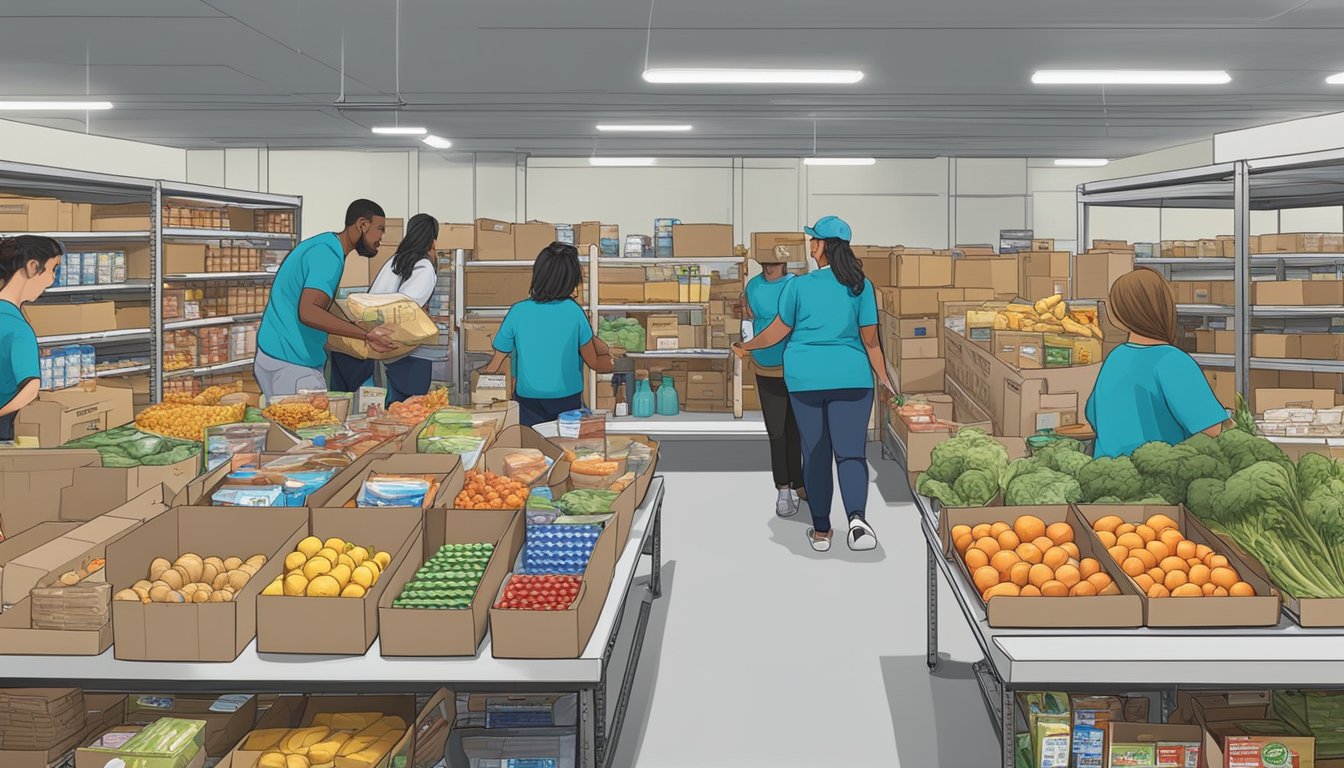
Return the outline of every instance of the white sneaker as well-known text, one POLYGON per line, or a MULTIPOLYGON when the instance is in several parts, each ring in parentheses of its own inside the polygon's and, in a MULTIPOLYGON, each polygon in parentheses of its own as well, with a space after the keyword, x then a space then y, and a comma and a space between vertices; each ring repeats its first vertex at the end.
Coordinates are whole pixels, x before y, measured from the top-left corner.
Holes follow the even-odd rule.
POLYGON ((780 490, 777 498, 776 509, 776 514, 778 517, 785 518, 791 517, 797 513, 798 509, 798 505, 796 499, 788 489, 780 490))
POLYGON ((789 493, 792 507, 796 513, 801 507, 802 500, 801 500, 796 491, 791 489, 789 493))
POLYGON ((856 515, 850 519, 847 540, 848 547, 854 551, 870 551, 876 548, 877 540, 874 530, 864 519, 856 515))
POLYGON ((807 538, 813 550, 821 553, 828 552, 831 546, 831 536, 817 536, 814 528, 808 527, 806 534, 807 538))

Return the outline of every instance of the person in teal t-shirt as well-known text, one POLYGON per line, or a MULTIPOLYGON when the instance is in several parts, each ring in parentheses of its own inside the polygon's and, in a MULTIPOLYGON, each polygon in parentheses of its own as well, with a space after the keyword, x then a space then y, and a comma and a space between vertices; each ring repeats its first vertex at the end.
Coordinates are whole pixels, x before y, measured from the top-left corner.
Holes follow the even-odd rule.
POLYGON ((520 422, 527 426, 556 420, 561 413, 583 407, 583 364, 602 374, 614 369, 609 347, 593 334, 591 322, 573 296, 583 278, 577 250, 573 245, 555 242, 539 253, 533 268, 529 298, 511 306, 493 341, 494 356, 481 373, 498 374, 508 360, 515 380, 514 397, 519 404, 520 422))
MULTIPOLYGON (((806 496, 803 478, 801 441, 785 378, 783 362, 786 340, 771 347, 751 352, 757 390, 770 444, 772 472, 777 491, 776 514, 781 517, 790 517, 796 514, 806 496)), ((745 307, 751 334, 743 334, 749 338, 766 330, 779 315, 779 301, 786 285, 794 276, 787 272, 788 253, 780 254, 773 252, 758 253, 756 260, 761 264, 762 272, 747 283, 745 290, 745 307)))
POLYGON ((1100 369, 1093 392, 1086 405, 1086 418, 1097 434, 1093 455, 1097 458, 1126 456, 1145 443, 1157 441, 1176 444, 1200 432, 1216 437, 1229 417, 1226 408, 1218 401, 1198 364, 1186 353, 1174 346, 1177 333, 1176 308, 1167 282, 1156 270, 1139 268, 1119 278, 1109 292, 1108 308, 1113 318, 1131 332, 1128 341, 1110 353, 1100 369))
POLYGON ((327 359, 326 344, 330 334, 364 340, 375 350, 385 352, 395 348, 386 341, 392 330, 383 326, 368 332, 330 312, 342 276, 346 257, 352 250, 368 260, 376 256, 384 234, 386 221, 383 209, 372 201, 361 199, 353 202, 347 209, 344 229, 339 232, 327 232, 302 241, 286 256, 275 277, 258 333, 254 375, 263 393, 268 397, 297 394, 301 390, 326 390, 327 386, 324 368, 327 359))
POLYGON ((788 339, 783 356, 784 374, 801 437, 804 460, 804 482, 814 524, 806 533, 813 550, 829 551, 831 537, 830 510, 833 493, 831 464, 834 460, 849 526, 846 542, 856 552, 875 549, 877 536, 866 520, 868 469, 865 455, 868 424, 873 405, 875 378, 886 390, 894 393, 879 340, 875 290, 850 246, 852 231, 846 222, 829 215, 804 231, 811 237, 810 252, 819 269, 788 281, 780 296, 778 318, 750 342, 733 345, 738 356, 768 348, 788 339))
POLYGON ((15 440, 15 422, 18 411, 37 399, 41 384, 39 352, 36 334, 20 310, 24 303, 38 299, 45 290, 52 285, 64 254, 64 248, 57 240, 46 237, 24 235, 12 238, 0 238, 0 443, 15 440))

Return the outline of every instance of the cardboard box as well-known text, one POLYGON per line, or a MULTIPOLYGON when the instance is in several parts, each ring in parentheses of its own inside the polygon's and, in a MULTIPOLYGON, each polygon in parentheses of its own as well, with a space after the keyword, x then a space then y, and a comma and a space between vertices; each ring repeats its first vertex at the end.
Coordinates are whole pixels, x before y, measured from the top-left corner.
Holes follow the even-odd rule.
POLYGON ((502 323, 502 318, 475 318, 463 320, 460 326, 464 337, 464 349, 468 352, 488 353, 493 351, 493 341, 502 323))
MULTIPOLYGON (((507 222, 482 218, 475 221, 475 243, 472 255, 473 260, 484 261, 515 260, 514 238, 514 225, 507 222)), ((535 252, 530 259, 537 258, 535 252)))
POLYGON ((1055 250, 1055 239, 1032 239, 1032 251, 1039 252, 1047 252, 1055 250))
MULTIPOLYGON (((1012 257, 1017 263, 1019 285, 1025 286, 1029 278, 1047 277, 1067 280, 1069 276, 1069 262, 1072 257, 1068 252, 1021 252, 1012 257)), ((1028 292, 1028 298, 1042 298, 1028 292)))
POLYGON ((346 507, 355 503, 365 481, 373 474, 392 474, 433 475, 440 485, 431 501, 422 508, 444 508, 450 505, 456 494, 448 495, 451 478, 463 472, 459 456, 447 455, 399 453, 375 458, 367 462, 352 464, 333 477, 331 481, 308 496, 307 505, 312 508, 325 507, 346 507))
POLYGON ((1044 369, 1046 365, 1044 334, 1032 332, 1006 331, 992 331, 992 348, 996 358, 1011 367, 1023 370, 1044 369))
POLYGON ((99 386, 91 391, 78 387, 40 393, 37 400, 19 411, 15 423, 15 435, 36 437, 41 447, 53 448, 75 439, 129 423, 134 419, 132 390, 106 386, 99 386))
POLYGON ((441 223, 435 242, 435 250, 440 251, 451 251, 461 249, 470 251, 475 249, 476 241, 475 237, 476 229, 473 224, 459 224, 441 223))
POLYGON ((953 285, 953 258, 949 255, 918 252, 912 249, 896 249, 889 258, 889 285, 904 287, 944 287, 953 285))
POLYGON ((997 294, 1019 294, 1018 269, 1017 263, 1012 259, 995 257, 985 258, 964 258, 956 260, 954 270, 954 286, 958 288, 977 289, 987 289, 997 294))
MULTIPOLYGON (((962 427, 972 427, 982 429, 987 433, 992 432, 992 422, 987 414, 972 403, 964 401, 959 402, 950 395, 935 392, 922 395, 923 399, 933 406, 939 421, 947 425, 943 428, 932 431, 914 431, 893 409, 889 409, 890 423, 905 451, 905 464, 912 487, 920 474, 928 469, 931 464, 931 453, 936 446, 949 439, 962 427)), ((1026 453, 1025 443, 1017 439, 1019 450, 1010 452, 1024 457, 1026 453)))
MULTIPOLYGON (((1075 508, 1085 523, 1086 534, 1094 547, 1104 550, 1091 525, 1103 516, 1116 515, 1129 523, 1140 524, 1156 513, 1165 514, 1176 522, 1182 533, 1191 541, 1211 547, 1216 553, 1224 555, 1243 580, 1254 588, 1256 595, 1252 597, 1232 597, 1209 599, 1142 598, 1144 605, 1144 625, 1151 627, 1229 627, 1274 626, 1278 624, 1280 613, 1280 592, 1271 584, 1268 574, 1259 562, 1211 532, 1182 506, 1094 505, 1081 505, 1075 508)), ((1104 564, 1118 581, 1122 579, 1137 591, 1138 587, 1115 566, 1113 559, 1107 557, 1104 564)))
POLYGON ((970 341, 964 336, 949 329, 941 336, 947 367, 947 376, 994 419, 996 434, 1019 437, 1029 436, 1044 428, 1054 428, 1078 422, 1082 417, 1081 410, 1092 391, 1100 364, 1037 370, 1024 370, 1008 365, 997 358, 990 349, 970 341))
POLYGON ((613 285, 643 285, 647 280, 647 270, 641 266, 601 266, 599 270, 599 287, 603 288, 613 285))
MULTIPOLYGON (((412 768, 431 766, 442 759, 456 712, 454 693, 441 687, 431 698, 423 710, 416 712, 416 697, 412 695, 282 695, 258 720, 255 730, 292 729, 310 726, 319 714, 333 713, 373 712, 402 719, 408 726, 402 737, 372 768, 391 768, 394 761, 412 768)), ((262 753, 258 751, 248 751, 245 739, 236 745, 220 764, 220 768, 254 768, 262 753)), ((346 762, 338 757, 337 768, 353 768, 359 764, 342 765, 346 762)))
POLYGON ((1203 749, 1205 764, 1227 768, 1278 768, 1285 765, 1294 768, 1316 768, 1322 764, 1315 758, 1315 737, 1293 735, 1285 723, 1282 736, 1248 735, 1234 723, 1207 724, 1203 736, 1203 749))
POLYGON ((693 371, 688 373, 688 380, 686 388, 687 400, 722 401, 728 396, 728 385, 726 373, 719 371, 693 371))
POLYGON ((117 329, 115 303, 111 301, 94 301, 75 304, 49 304, 25 303, 22 312, 38 337, 66 335, 76 335, 117 329))
POLYGON ((967 299, 968 291, 960 288, 885 288, 881 290, 883 298, 883 310, 894 316, 908 318, 924 318, 938 314, 943 303, 975 300, 986 301, 993 298, 993 292, 985 289, 971 289, 974 293, 974 299, 967 299))
MULTIPOLYGON (((807 238, 804 232, 757 232, 752 234, 752 247, 754 256, 777 260, 779 256, 783 256, 787 262, 794 263, 806 261, 808 257, 807 238)), ((674 252, 676 247, 675 232, 674 227, 674 252)))
POLYGON ((946 367, 946 361, 939 358, 915 359, 901 360, 897 373, 896 387, 903 393, 911 394, 937 392, 943 390, 946 367))
POLYGON ((172 493, 157 482, 147 488, 141 486, 171 467, 103 468, 97 451, 64 449, 14 450, 0 452, 0 499, 4 525, 12 537, 43 522, 84 522, 105 514, 131 519, 149 519, 165 509, 164 499, 171 499, 172 493))
POLYGON ((0 748, 0 763, 7 768, 49 768, 62 765, 71 751, 86 743, 89 739, 124 720, 126 696, 121 694, 98 694, 85 692, 82 696, 83 727, 76 733, 45 749, 11 748, 0 748))
POLYGON ((1330 280, 1285 280, 1283 281, 1257 281, 1252 284, 1253 303, 1257 305, 1284 306, 1303 306, 1336 305, 1344 304, 1344 281, 1330 280))
POLYGON ((1108 299, 1110 288, 1119 277, 1133 271, 1133 254, 1132 249, 1121 252, 1108 251, 1080 254, 1074 256, 1073 275, 1073 299, 1108 299))
POLYGON ((1134 245, 1125 240, 1092 240, 1092 250, 1097 251, 1134 251, 1134 245))
POLYGON ((1190 768, 1205 765, 1200 756, 1204 735, 1200 726, 1109 721, 1105 727, 1105 744, 1104 753, 1107 766, 1150 766, 1154 768, 1190 768))
POLYGON ((361 287, 366 288, 371 285, 372 279, 369 270, 369 259, 356 255, 345 258, 342 276, 339 284, 340 288, 355 287, 361 287))
POLYGON ((116 658, 127 660, 232 662, 252 641, 257 631, 256 601, 261 591, 284 570, 284 559, 307 533, 307 516, 304 509, 234 507, 225 514, 215 507, 177 507, 142 526, 109 548, 108 578, 116 592, 130 587, 137 581, 147 578, 148 565, 159 556, 172 562, 186 552, 223 558, 233 556, 245 559, 259 553, 268 556, 265 564, 231 602, 183 605, 113 601, 116 658))
POLYGON ((1344 334, 1302 334, 1300 338, 1300 354, 1304 359, 1325 360, 1344 360, 1344 334))
MULTIPOLYGON (((601 242, 601 230, 603 225, 600 222, 591 221, 577 223, 573 225, 576 246, 600 246, 601 242)), ((616 238, 619 239, 619 233, 616 238)))
POLYGON ((471 269, 469 261, 464 276, 464 301, 467 308, 506 308, 529 297, 532 273, 530 267, 510 267, 483 269, 471 269))
POLYGON ((165 707, 160 706, 154 707, 139 704, 140 697, 133 694, 127 698, 126 724, 146 726, 166 717, 202 721, 206 722, 204 750, 211 757, 223 757, 251 731, 258 715, 258 705, 256 696, 250 696, 246 702, 233 712, 212 712, 211 707, 219 697, 215 695, 196 696, 175 694, 169 696, 155 695, 158 704, 165 704, 165 698, 172 703, 165 707))
POLYGON ((945 557, 956 562, 958 575, 971 583, 964 561, 958 554, 951 536, 952 527, 963 524, 973 526, 1000 520, 1012 524, 1022 515, 1034 515, 1047 523, 1066 522, 1073 527, 1080 556, 1095 558, 1120 588, 1121 595, 1066 598, 1068 608, 1061 611, 1060 598, 1038 597, 997 597, 987 602, 987 617, 991 627, 1137 627, 1142 625, 1143 611, 1138 590, 1119 569, 1100 542, 1084 536, 1080 528, 1089 524, 1079 517, 1077 510, 1066 505, 1046 506, 943 509, 939 521, 945 557))
POLYGON ((180 274, 203 273, 207 271, 206 266, 207 246, 203 243, 166 242, 164 246, 164 273, 169 275, 180 274))
POLYGON ((1049 277, 1029 277, 1022 283, 1025 297, 1043 298, 1055 295, 1059 295, 1067 299, 1071 297, 1067 278, 1049 277))
POLYGON ((50 198, 5 197, 0 199, 0 231, 14 233, 31 232, 38 233, 59 231, 61 201, 50 198))
MULTIPOLYGON (((613 544, 621 538, 616 527, 608 524, 604 529, 590 557, 578 596, 566 611, 537 611, 490 609, 492 655, 496 658, 547 659, 579 658, 588 644, 609 592, 618 550, 613 544)), ((502 593, 513 573, 509 573, 492 599, 492 607, 502 593)))
POLYGON ((90 231, 100 232, 111 231, 147 231, 151 229, 151 205, 147 203, 128 203, 124 204, 92 204, 90 212, 90 231))
MULTIPOLYGON (((257 651, 264 653, 292 653, 346 655, 364 655, 378 633, 378 605, 390 580, 380 578, 362 598, 319 598, 260 595, 257 599, 257 651)), ((335 536, 393 554, 389 570, 395 572, 408 553, 421 546, 421 510, 394 508, 378 509, 375 514, 363 509, 315 508, 310 511, 308 529, 299 538, 310 534, 324 539, 335 536)))
POLYGON ((9 562, 57 539, 78 527, 78 523, 68 522, 44 522, 29 528, 0 542, 0 588, 3 587, 4 568, 9 562))
POLYGON ((12 560, 5 566, 3 582, 0 586, 0 597, 5 605, 13 605, 27 598, 34 587, 46 585, 57 575, 86 566, 90 560, 104 556, 109 545, 139 525, 139 521, 109 516, 88 522, 12 560))
POLYGON ((513 225, 514 247, 513 259, 521 261, 535 261, 540 253, 556 241, 556 230, 554 224, 536 221, 513 225))
POLYGON ((672 227, 673 258, 721 258, 733 256, 734 250, 733 225, 725 224, 677 224, 672 227))
POLYGON ((1284 359, 1301 357, 1301 346, 1302 336, 1297 334, 1287 334, 1253 333, 1252 338, 1252 357, 1284 359))
POLYGON ((523 546, 525 523, 519 511, 433 509, 426 511, 422 551, 406 558, 398 569, 390 574, 387 588, 379 602, 380 652, 385 657, 475 656, 486 632, 491 604, 523 546), (442 611, 393 607, 393 602, 422 565, 436 554, 444 544, 490 543, 496 546, 469 610, 442 611))
POLYGON ((939 357, 938 341, 937 337, 928 337, 908 339, 897 336, 884 336, 883 344, 889 346, 888 356, 893 363, 899 366, 907 361, 931 359, 939 357))
MULTIPOLYGON (((642 284, 615 283, 611 284, 599 282, 599 301, 603 303, 643 303, 646 299, 646 285, 642 284)), ((671 284, 674 289, 677 285, 671 284)))
POLYGON ((652 303, 675 303, 681 300, 679 283, 667 281, 650 282, 643 285, 643 300, 652 303))
POLYGON ((117 307, 115 313, 117 330, 146 329, 150 327, 150 312, 148 306, 126 306, 122 305, 117 307))

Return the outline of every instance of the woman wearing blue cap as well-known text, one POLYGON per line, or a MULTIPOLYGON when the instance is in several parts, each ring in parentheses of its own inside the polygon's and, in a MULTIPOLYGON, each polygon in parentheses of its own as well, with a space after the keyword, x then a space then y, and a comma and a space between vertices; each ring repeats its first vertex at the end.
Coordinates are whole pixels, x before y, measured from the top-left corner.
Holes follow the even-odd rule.
POLYGON ((866 520, 868 469, 866 457, 867 430, 874 399, 874 378, 894 393, 879 340, 877 307, 873 285, 864 275, 861 263, 850 248, 852 229, 838 217, 826 216, 804 231, 811 237, 810 252, 819 269, 788 281, 780 296, 778 317, 763 331, 749 342, 734 345, 734 350, 741 358, 753 351, 767 349, 787 339, 783 357, 784 373, 803 446, 804 482, 813 519, 806 536, 815 552, 829 551, 831 543, 830 507, 833 495, 831 460, 835 462, 842 499, 849 522, 846 541, 851 550, 864 551, 876 548, 876 534, 866 520))

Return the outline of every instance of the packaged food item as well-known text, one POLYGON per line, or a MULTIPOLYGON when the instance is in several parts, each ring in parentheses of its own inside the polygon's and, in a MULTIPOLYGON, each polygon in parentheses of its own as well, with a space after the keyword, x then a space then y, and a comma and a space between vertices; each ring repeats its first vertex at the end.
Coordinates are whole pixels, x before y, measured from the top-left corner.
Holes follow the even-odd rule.
POLYGON ((239 423, 205 427, 206 470, 208 471, 236 459, 255 464, 259 456, 265 450, 269 424, 260 424, 239 423))
POLYGON ((433 489, 437 488, 438 483, 430 476, 383 475, 374 474, 364 481, 356 500, 357 507, 415 507, 426 508, 433 498, 433 489))
POLYGON ((540 450, 523 448, 506 454, 503 459, 504 463, 505 474, 528 485, 534 484, 549 472, 552 462, 540 450))
POLYGON ((527 527, 524 549, 520 560, 521 566, 517 572, 522 574, 551 575, 581 574, 585 571, 593 549, 602 531, 601 526, 589 525, 532 525, 527 527))
POLYGON ((284 495, 279 485, 267 485, 265 486, 252 486, 224 487, 217 490, 211 495, 211 503, 216 506, 265 507, 285 506, 282 500, 284 495))

